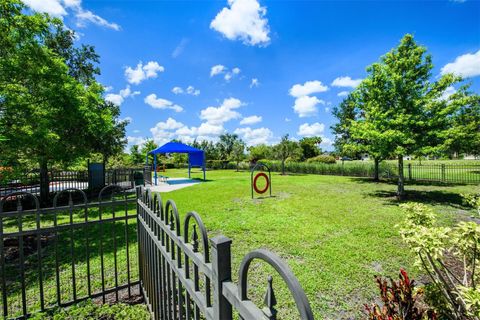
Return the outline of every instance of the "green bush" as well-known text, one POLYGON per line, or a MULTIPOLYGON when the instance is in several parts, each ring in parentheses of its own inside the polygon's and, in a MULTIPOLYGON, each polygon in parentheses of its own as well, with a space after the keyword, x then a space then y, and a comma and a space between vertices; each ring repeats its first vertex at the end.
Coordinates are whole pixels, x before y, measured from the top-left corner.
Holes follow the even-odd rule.
POLYGON ((92 320, 96 319, 109 320, 128 320, 132 319, 141 320, 150 320, 150 315, 145 305, 130 305, 122 303, 113 304, 113 305, 104 304, 102 305, 93 303, 90 299, 67 308, 58 308, 48 312, 34 314, 30 319, 37 320, 74 320, 87 319, 92 320))
POLYGON ((453 228, 440 226, 437 224, 436 217, 431 208, 423 204, 408 203, 401 205, 406 214, 406 219, 400 226, 400 234, 413 253, 417 254, 417 265, 421 266, 429 276, 435 288, 434 292, 426 297, 438 297, 429 300, 440 316, 450 319, 460 320, 478 320, 480 316, 480 288, 476 285, 480 279, 477 268, 480 258, 478 250, 480 246, 480 225, 474 222, 460 222, 453 228), (444 298, 438 299, 439 293, 444 298))
POLYGON ((308 164, 309 163, 319 163, 334 164, 336 163, 336 159, 332 156, 328 155, 318 155, 320 156, 313 157, 306 160, 308 164))

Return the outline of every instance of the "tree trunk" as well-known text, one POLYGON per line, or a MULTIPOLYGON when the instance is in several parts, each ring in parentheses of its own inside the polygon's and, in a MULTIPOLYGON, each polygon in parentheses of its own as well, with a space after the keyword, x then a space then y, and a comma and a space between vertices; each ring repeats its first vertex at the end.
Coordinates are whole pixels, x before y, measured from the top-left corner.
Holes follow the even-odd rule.
POLYGON ((42 206, 44 206, 48 205, 49 201, 49 192, 50 194, 49 187, 49 183, 48 166, 46 161, 42 161, 41 163, 40 161, 40 200, 42 204, 42 206))
POLYGON ((379 181, 379 164, 380 160, 378 158, 374 158, 374 181, 379 181))
POLYGON ((282 175, 285 175, 285 160, 282 160, 282 175))
POLYGON ((403 199, 405 195, 404 184, 404 176, 403 159, 403 155, 399 155, 401 156, 398 156, 398 183, 397 196, 399 200, 402 200, 403 199))
POLYGON ((239 169, 239 161, 237 161, 236 164, 236 170, 238 173, 239 169))

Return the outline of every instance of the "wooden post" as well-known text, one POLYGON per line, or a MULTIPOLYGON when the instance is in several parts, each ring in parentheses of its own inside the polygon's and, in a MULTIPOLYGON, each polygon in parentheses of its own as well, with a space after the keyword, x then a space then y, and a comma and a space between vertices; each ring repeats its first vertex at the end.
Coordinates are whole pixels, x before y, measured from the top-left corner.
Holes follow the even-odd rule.
POLYGON ((222 293, 222 287, 224 282, 231 281, 231 246, 232 240, 224 236, 220 235, 211 239, 210 241, 212 246, 212 268, 213 274, 212 281, 214 290, 213 299, 214 320, 232 320, 233 316, 232 311, 232 306, 222 293))

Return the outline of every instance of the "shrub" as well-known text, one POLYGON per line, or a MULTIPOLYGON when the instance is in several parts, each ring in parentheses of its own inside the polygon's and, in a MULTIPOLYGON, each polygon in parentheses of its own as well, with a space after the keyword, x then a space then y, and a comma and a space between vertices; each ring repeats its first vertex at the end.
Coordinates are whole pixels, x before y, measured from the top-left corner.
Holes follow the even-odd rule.
POLYGON ((480 316, 480 288, 476 285, 480 279, 476 267, 479 263, 480 233, 480 226, 473 222, 461 222, 453 228, 436 226, 436 218, 431 209, 422 204, 409 203, 401 205, 406 213, 406 218, 400 229, 400 235, 418 257, 417 264, 424 268, 431 280, 437 294, 441 293, 442 299, 430 299, 432 306, 436 308, 439 314, 451 319, 473 319, 478 320, 480 316))
POLYGON ((328 155, 320 155, 315 157, 307 159, 307 163, 318 163, 335 164, 336 162, 336 161, 335 157, 328 155))
POLYGON ((389 278, 389 283, 387 280, 380 277, 375 277, 380 293, 380 299, 384 305, 381 307, 377 304, 365 305, 369 320, 411 320, 436 319, 436 314, 432 311, 419 310, 418 305, 418 301, 422 294, 422 290, 415 290, 415 281, 410 279, 409 278, 407 272, 401 269, 399 275, 399 280, 395 281, 391 278, 389 278))
POLYGON ((477 214, 476 212, 476 217, 480 217, 480 194, 461 194, 461 195, 463 198, 465 203, 470 206, 477 210, 477 214))

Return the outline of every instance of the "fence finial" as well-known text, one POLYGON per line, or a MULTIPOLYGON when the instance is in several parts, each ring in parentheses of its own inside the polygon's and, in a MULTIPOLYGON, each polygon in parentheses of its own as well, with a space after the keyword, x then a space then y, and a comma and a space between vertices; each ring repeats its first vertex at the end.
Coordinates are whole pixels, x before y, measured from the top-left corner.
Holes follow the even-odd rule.
POLYGON ((194 223, 193 227, 193 231, 192 240, 193 250, 194 252, 198 252, 198 235, 196 230, 196 226, 194 223))
POLYGON ((264 303, 267 307, 263 308, 263 312, 267 317, 270 320, 276 320, 277 310, 274 308, 277 303, 275 295, 272 284, 273 280, 272 276, 268 276, 268 284, 267 291, 265 295, 264 303))

